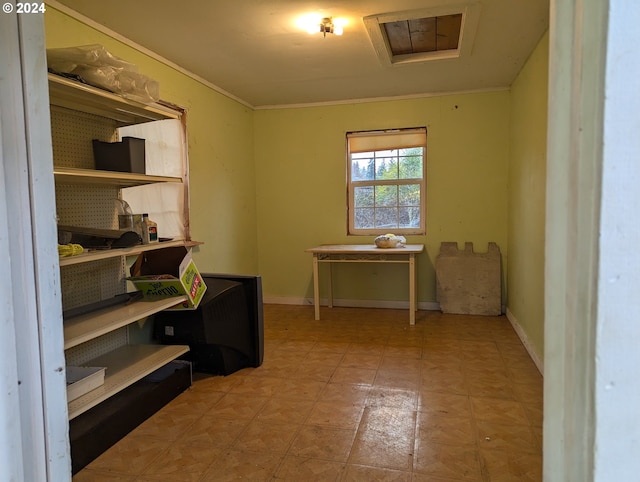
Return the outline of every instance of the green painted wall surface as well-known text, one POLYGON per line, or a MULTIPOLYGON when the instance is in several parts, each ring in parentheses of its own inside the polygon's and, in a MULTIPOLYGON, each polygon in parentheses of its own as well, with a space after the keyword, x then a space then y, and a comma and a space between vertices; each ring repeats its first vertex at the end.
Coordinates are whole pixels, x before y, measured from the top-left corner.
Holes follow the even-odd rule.
POLYGON ((137 65, 141 73, 159 81, 161 98, 186 109, 190 175, 191 233, 193 239, 204 242, 203 246, 194 248, 194 258, 201 272, 256 273, 258 268, 256 239, 255 177, 253 139, 253 111, 172 68, 48 6, 45 18, 47 49, 101 43, 113 54, 137 65))
MULTIPOLYGON (((425 302, 436 302, 435 259, 442 241, 473 242, 478 253, 486 251, 488 242, 497 242, 501 249, 505 267, 507 256, 507 191, 509 135, 509 91, 501 91, 381 102, 275 110, 255 111, 255 150, 257 185, 259 262, 266 297, 299 299, 312 297, 312 257, 305 249, 319 244, 336 243, 373 244, 373 237, 346 236, 346 180, 345 135, 348 131, 427 126, 427 236, 407 236, 408 242, 426 244, 426 253, 418 257, 418 300, 425 302)), ((334 296, 339 299, 356 300, 406 300, 408 281, 406 266, 356 264, 334 266, 334 296)))
POLYGON ((509 297, 508 308, 523 329, 534 350, 542 361, 544 344, 544 269, 546 174, 548 67, 548 53, 549 37, 545 34, 512 86, 509 182, 509 263, 507 274, 509 297))

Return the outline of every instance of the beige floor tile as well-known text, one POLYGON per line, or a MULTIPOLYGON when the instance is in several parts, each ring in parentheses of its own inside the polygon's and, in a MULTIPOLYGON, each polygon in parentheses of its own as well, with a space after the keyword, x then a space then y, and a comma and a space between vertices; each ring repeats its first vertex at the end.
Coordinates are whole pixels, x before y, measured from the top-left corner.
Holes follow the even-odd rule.
POLYGON ((479 453, 475 446, 448 445, 418 440, 416 443, 416 450, 414 466, 415 472, 433 477, 449 478, 455 480, 476 481, 481 481, 481 470, 479 453))
POLYGON ((274 480, 284 481, 327 482, 340 481, 346 469, 345 463, 288 455, 284 459, 275 475, 274 480))
POLYGON ((298 368, 294 373, 289 376, 292 378, 301 379, 305 379, 328 382, 334 374, 336 368, 332 366, 320 365, 314 362, 309 363, 303 362, 299 364, 298 368))
POLYGON ((191 428, 191 427, 202 415, 196 411, 192 412, 181 410, 163 410, 158 412, 144 422, 132 431, 132 435, 143 437, 148 437, 163 438, 167 440, 172 441, 178 438, 191 428))
POLYGON ((475 429, 471 419, 467 418, 447 417, 439 417, 427 412, 419 412, 417 417, 416 436, 416 443, 437 443, 464 446, 475 446, 477 439, 475 429))
POLYGON ((392 408, 377 408, 373 409, 365 408, 363 416, 353 447, 349 463, 403 470, 410 470, 413 459, 413 451, 415 435, 415 424, 416 412, 410 411, 402 411, 392 408))
POLYGON ((140 480, 137 476, 129 475, 124 475, 98 471, 96 470, 87 469, 80 472, 72 478, 72 482, 136 482, 140 480))
POLYGON ((462 395, 451 393, 447 393, 431 391, 428 385, 422 388, 418 393, 418 410, 421 412, 429 413, 435 416, 444 417, 472 418, 470 399, 468 395, 462 395))
POLYGON ((481 398, 471 396, 471 402, 474 416, 477 420, 503 424, 526 425, 530 424, 527 414, 522 404, 518 401, 493 398, 481 398))
POLYGON ((488 450, 515 450, 524 453, 540 453, 540 447, 536 435, 530 426, 526 425, 508 425, 479 421, 476 423, 478 436, 478 445, 481 449, 488 450))
POLYGON ((400 471, 388 469, 356 465, 350 465, 347 467, 347 471, 342 481, 345 482, 361 482, 365 481, 370 482, 411 482, 411 472, 400 471))
POLYGON ((301 424, 305 421, 314 405, 314 401, 308 400, 278 398, 274 397, 266 401, 256 417, 256 419, 265 422, 288 422, 301 424))
POLYGON ((248 419, 253 418, 256 414, 269 399, 268 397, 254 396, 249 397, 243 394, 228 393, 212 407, 208 414, 215 415, 227 418, 241 418, 248 419))
POLYGON ((238 382, 230 388, 229 393, 255 396, 259 396, 267 398, 272 396, 280 391, 285 379, 272 376, 263 376, 258 377, 254 376, 246 376, 238 377, 238 382))
POLYGON ((297 379, 284 379, 278 390, 273 395, 274 397, 281 398, 285 398, 293 400, 316 400, 322 392, 327 384, 327 382, 315 380, 297 379))
POLYGON ((295 456, 335 461, 340 462, 346 462, 351 450, 355 434, 355 430, 348 430, 332 427, 326 427, 314 425, 307 425, 302 427, 296 436, 290 448, 289 453, 295 456))
POLYGON ((300 429, 301 425, 293 423, 284 422, 280 423, 276 422, 264 422, 257 420, 252 420, 237 438, 232 448, 239 450, 257 452, 286 453, 293 439, 300 429))
POLYGON ((197 390, 192 388, 187 390, 166 405, 166 410, 186 411, 190 413, 202 414, 206 412, 225 395, 226 392, 209 390, 197 390))
POLYGON ((468 392, 472 397, 490 397, 511 400, 515 399, 514 387, 509 378, 501 375, 495 375, 486 374, 482 375, 466 375, 466 381, 468 392))
POLYGON ((209 468, 201 480, 204 482, 220 482, 236 480, 248 480, 263 481, 270 480, 282 461, 283 455, 266 452, 253 452, 237 450, 227 450, 222 452, 214 459, 209 468))
POLYGON ((370 392, 371 387, 366 385, 359 385, 340 383, 335 383, 331 382, 326 384, 326 385, 320 394, 318 401, 323 402, 330 402, 335 406, 344 405, 363 406, 370 392))
POLYGON ((420 386, 421 380, 421 375, 419 371, 387 370, 378 369, 373 384, 374 386, 408 390, 417 391, 420 386))
POLYGON ((308 425, 313 425, 328 426, 355 430, 357 428, 362 416, 363 410, 362 404, 336 404, 330 401, 317 402, 313 407, 305 423, 308 425))
POLYGON ((196 421, 188 431, 184 432, 178 440, 180 444, 189 445, 195 445, 212 448, 225 448, 231 445, 238 436, 249 424, 249 420, 244 418, 225 418, 218 415, 205 415, 196 421))
POLYGON ((208 446, 174 443, 165 451, 161 453, 159 457, 144 470, 143 476, 151 480, 165 481, 168 480, 179 480, 180 476, 186 482, 193 482, 198 481, 202 478, 206 471, 221 451, 208 446))
POLYGON ((416 341, 416 345, 412 345, 408 346, 404 345, 387 345, 385 349, 385 356, 398 357, 413 359, 420 359, 422 356, 422 350, 421 341, 416 341))
POLYGON ((335 368, 335 370, 331 378, 332 383, 362 384, 369 385, 373 384, 377 371, 374 369, 359 368, 341 367, 335 368))
POLYGON ((169 446, 171 442, 168 440, 163 440, 147 437, 138 437, 133 434, 121 440, 92 462, 87 467, 91 469, 116 473, 126 475, 139 475, 159 456, 161 452, 169 446))
POLYGON ((543 380, 505 317, 479 317, 419 311, 416 325, 409 327, 406 310, 323 308, 321 321, 313 321, 313 307, 265 305, 265 363, 260 368, 246 368, 225 377, 194 373, 194 385, 74 477, 74 482, 164 482, 244 480, 465 482, 470 481, 541 481, 542 411, 543 380))
POLYGON ((346 353, 340 363, 339 367, 372 369, 375 370, 379 367, 382 359, 382 355, 374 355, 355 353, 346 353))
POLYGON ((483 474, 487 480, 502 482, 522 482, 526 481, 535 482, 540 482, 542 479, 542 457, 538 454, 521 454, 513 453, 508 450, 480 450, 480 458, 483 469, 483 474))
POLYGON ((417 358, 405 357, 388 354, 386 351, 379 366, 379 370, 396 371, 402 371, 406 373, 419 374, 421 370, 422 363, 419 357, 417 358))
POLYGON ((394 408, 405 411, 413 411, 417 409, 418 403, 418 393, 416 390, 381 386, 373 386, 370 390, 366 402, 366 406, 370 408, 380 408, 385 407, 390 408, 394 408))

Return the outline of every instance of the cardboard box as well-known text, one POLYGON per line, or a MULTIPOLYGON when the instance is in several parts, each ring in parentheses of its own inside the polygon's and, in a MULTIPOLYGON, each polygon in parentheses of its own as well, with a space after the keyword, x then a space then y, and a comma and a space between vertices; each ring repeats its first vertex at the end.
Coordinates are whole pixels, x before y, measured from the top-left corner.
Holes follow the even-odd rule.
POLYGON ((135 284, 136 289, 140 290, 145 298, 154 300, 182 295, 186 295, 188 299, 184 302, 168 309, 167 311, 190 310, 196 310, 207 288, 202 277, 192 259, 192 252, 184 247, 177 247, 147 252, 140 255, 133 268, 134 276, 126 278, 135 284))
POLYGON ((86 367, 66 366, 67 400, 69 402, 78 398, 92 390, 104 384, 104 380, 106 367, 86 367))

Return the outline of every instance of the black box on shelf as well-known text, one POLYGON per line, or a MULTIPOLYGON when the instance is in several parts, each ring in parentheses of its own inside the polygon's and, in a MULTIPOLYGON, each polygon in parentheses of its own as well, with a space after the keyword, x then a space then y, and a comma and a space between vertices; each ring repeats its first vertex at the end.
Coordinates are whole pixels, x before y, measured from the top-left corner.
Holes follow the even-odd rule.
POLYGON ((121 142, 105 142, 93 139, 93 149, 95 165, 96 169, 103 170, 145 174, 145 139, 130 137, 123 137, 121 142))

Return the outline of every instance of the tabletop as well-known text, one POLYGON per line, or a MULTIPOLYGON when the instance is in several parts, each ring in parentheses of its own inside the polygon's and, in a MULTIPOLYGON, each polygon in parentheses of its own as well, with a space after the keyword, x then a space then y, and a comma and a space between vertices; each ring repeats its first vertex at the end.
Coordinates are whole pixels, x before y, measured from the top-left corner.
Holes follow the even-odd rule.
POLYGON ((414 254, 422 252, 424 249, 424 245, 420 244, 408 244, 403 247, 389 248, 379 248, 374 244, 361 245, 341 244, 337 244, 333 245, 322 245, 304 250, 304 251, 317 254, 414 254))

